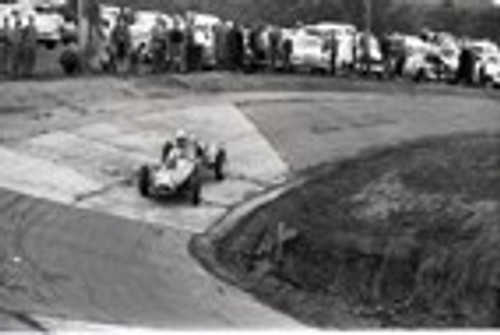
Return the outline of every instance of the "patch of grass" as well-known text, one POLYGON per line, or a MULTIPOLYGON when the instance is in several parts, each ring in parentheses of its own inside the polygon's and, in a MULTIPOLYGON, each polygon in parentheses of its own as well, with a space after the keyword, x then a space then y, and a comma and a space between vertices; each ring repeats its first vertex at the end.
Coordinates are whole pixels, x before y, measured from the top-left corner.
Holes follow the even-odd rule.
POLYGON ((337 165, 314 177, 303 187, 295 189, 250 216, 218 243, 218 256, 225 265, 249 279, 255 271, 255 251, 270 226, 282 221, 299 232, 299 237, 285 246, 284 255, 269 273, 255 282, 251 290, 264 301, 308 323, 325 327, 362 327, 366 325, 388 327, 492 327, 500 323, 500 136, 456 136, 433 139, 373 153, 337 165))
POLYGON ((403 80, 385 81, 347 76, 340 76, 334 77, 327 75, 315 75, 298 73, 294 74, 266 73, 249 74, 234 72, 207 71, 182 75, 157 75, 145 77, 151 85, 162 87, 180 87, 197 92, 219 93, 228 92, 294 92, 303 91, 336 92, 362 92, 392 94, 423 95, 442 95, 476 97, 486 97, 497 100, 500 96, 500 90, 490 90, 466 88, 461 86, 432 83, 424 84, 416 84, 410 81, 403 80))

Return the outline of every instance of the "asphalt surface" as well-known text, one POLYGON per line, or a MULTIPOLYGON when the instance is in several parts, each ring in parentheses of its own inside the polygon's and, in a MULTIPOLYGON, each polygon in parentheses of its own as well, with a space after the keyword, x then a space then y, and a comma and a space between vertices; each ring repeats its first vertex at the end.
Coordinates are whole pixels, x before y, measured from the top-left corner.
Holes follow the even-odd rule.
POLYGON ((0 236, 0 313, 5 329, 58 330, 68 323, 78 330, 84 324, 107 324, 161 329, 268 328, 301 328, 296 322, 256 302, 250 297, 216 279, 205 271, 188 253, 189 240, 194 233, 204 231, 232 207, 280 180, 287 168, 253 125, 231 104, 188 98, 178 101, 151 99, 129 82, 107 78, 82 79, 49 82, 3 83, 1 126, 4 139, 0 151, 0 236), (162 204, 139 198, 134 181, 135 172, 141 164, 157 162, 163 142, 173 135, 179 126, 205 139, 222 142, 231 154, 227 180, 219 184, 209 180, 204 188, 202 206, 195 208, 181 201, 162 204))
POLYGON ((190 237, 189 233, 125 220, 121 218, 79 210, 0 189, 0 242, 2 255, 0 297, 1 305, 8 310, 72 320, 109 324, 118 324, 169 329, 190 328, 198 329, 236 327, 250 328, 286 324, 269 310, 268 316, 262 315, 262 308, 241 293, 217 281, 204 271, 188 254, 186 246, 190 237))
POLYGON ((496 99, 477 96, 449 95, 439 95, 423 93, 412 94, 402 92, 396 95, 389 93, 350 93, 323 95, 311 93, 285 100, 280 98, 273 100, 246 102, 239 105, 241 110, 252 120, 277 151, 282 159, 295 171, 301 171, 334 160, 353 156, 368 148, 399 144, 403 141, 409 141, 428 136, 437 136, 455 133, 498 132, 500 128, 500 104, 496 99))
POLYGON ((481 96, 441 95, 421 93, 365 92, 265 92, 221 94, 203 94, 127 80, 81 78, 72 80, 2 84, 1 110, 0 189, 0 327, 38 330, 53 326, 45 317, 61 320, 171 329, 254 328, 298 328, 297 323, 257 303, 250 297, 216 279, 208 273, 189 255, 187 246, 192 235, 208 228, 232 208, 290 176, 289 167, 297 171, 329 161, 354 155, 364 149, 429 136, 461 132, 498 131, 500 127, 500 110, 495 99, 481 96), (133 171, 141 162, 156 160, 162 144, 180 125, 206 139, 219 141, 229 147, 231 161, 228 180, 221 184, 208 184, 202 207, 196 210, 185 204, 160 205, 145 201, 137 196, 133 183, 133 171))

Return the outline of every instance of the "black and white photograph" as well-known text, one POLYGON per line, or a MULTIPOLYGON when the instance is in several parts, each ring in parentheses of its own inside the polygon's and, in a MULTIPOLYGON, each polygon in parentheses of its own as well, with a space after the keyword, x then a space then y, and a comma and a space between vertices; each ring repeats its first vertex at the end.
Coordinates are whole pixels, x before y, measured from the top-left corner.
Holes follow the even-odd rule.
POLYGON ((0 0, 0 334, 163 334, 171 332, 290 332, 345 331, 493 331, 500 328, 500 0, 0 0))

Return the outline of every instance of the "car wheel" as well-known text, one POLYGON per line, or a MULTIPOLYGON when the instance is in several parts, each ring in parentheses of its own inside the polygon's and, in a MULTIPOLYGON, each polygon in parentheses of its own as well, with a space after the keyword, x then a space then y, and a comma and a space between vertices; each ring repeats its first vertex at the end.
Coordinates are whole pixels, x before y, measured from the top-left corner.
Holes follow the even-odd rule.
POLYGON ((164 162, 165 162, 168 157, 174 146, 172 142, 168 141, 164 144, 164 145, 162 149, 161 161, 164 162))
POLYGON ((57 42, 55 41, 45 41, 44 43, 46 48, 49 50, 52 50, 56 48, 57 44, 57 42))
POLYGON ((419 69, 416 74, 414 78, 414 81, 418 83, 426 81, 426 73, 424 69, 419 69))
POLYGON ((142 166, 139 172, 138 184, 139 192, 143 197, 148 197, 149 195, 149 190, 151 177, 150 174, 150 169, 146 166, 142 166))
POLYGON ((221 181, 225 179, 225 170, 226 158, 226 154, 225 150, 219 150, 216 156, 215 160, 214 169, 215 179, 219 181, 221 181))
POLYGON ((191 197, 191 201, 193 205, 198 206, 201 202, 201 195, 202 187, 200 177, 199 175, 196 171, 195 173, 191 178, 190 192, 191 197))
POLYGON ((486 87, 484 88, 489 88, 491 87, 493 83, 493 79, 489 76, 486 74, 486 70, 483 68, 482 68, 479 73, 479 79, 481 86, 486 87))

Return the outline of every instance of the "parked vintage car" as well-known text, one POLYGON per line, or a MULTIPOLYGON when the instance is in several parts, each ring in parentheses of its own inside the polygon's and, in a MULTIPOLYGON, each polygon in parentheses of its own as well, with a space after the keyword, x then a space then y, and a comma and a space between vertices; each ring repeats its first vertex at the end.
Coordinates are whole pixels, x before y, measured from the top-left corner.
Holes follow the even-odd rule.
POLYGON ((292 44, 292 51, 290 59, 291 65, 294 70, 305 70, 313 72, 316 71, 321 71, 325 72, 330 70, 331 66, 330 61, 330 51, 324 39, 320 35, 312 33, 306 29, 300 28, 293 32, 289 38, 292 44))
POLYGON ((500 48, 495 44, 487 40, 482 40, 478 41, 470 41, 467 46, 470 48, 476 57, 475 78, 476 83, 483 85, 489 85, 496 86, 500 85, 500 48))
POLYGON ((483 57, 480 62, 480 66, 478 76, 479 74, 479 79, 480 83, 487 86, 490 85, 496 87, 500 87, 500 54, 491 54, 483 57))
POLYGON ((65 23, 64 18, 57 7, 52 7, 54 6, 40 4, 34 7, 35 22, 38 32, 38 38, 39 42, 45 45, 49 49, 53 49, 61 42, 62 38, 62 30, 64 29, 65 23))
POLYGON ((355 61, 355 49, 357 30, 355 26, 350 24, 334 22, 321 22, 316 24, 306 26, 307 30, 321 36, 327 43, 334 35, 337 41, 337 50, 336 67, 340 69, 352 67, 355 61))
POLYGON ((456 68, 455 70, 446 60, 446 58, 438 45, 424 41, 419 36, 404 36, 404 45, 406 57, 403 72, 404 76, 410 78, 416 82, 431 81, 450 81, 455 75, 456 68))
POLYGON ((215 27, 223 23, 220 19, 213 15, 191 12, 188 15, 192 25, 194 42, 201 50, 201 66, 205 68, 216 68, 216 44, 215 27))
POLYGON ((355 70, 362 75, 369 76, 374 76, 380 79, 383 79, 385 75, 385 70, 384 61, 379 42, 374 35, 365 33, 360 33, 356 35, 355 53, 354 53, 356 61, 354 68, 355 70))

